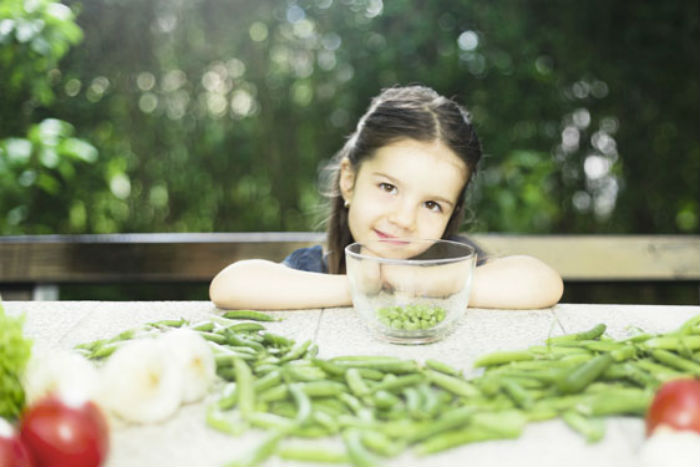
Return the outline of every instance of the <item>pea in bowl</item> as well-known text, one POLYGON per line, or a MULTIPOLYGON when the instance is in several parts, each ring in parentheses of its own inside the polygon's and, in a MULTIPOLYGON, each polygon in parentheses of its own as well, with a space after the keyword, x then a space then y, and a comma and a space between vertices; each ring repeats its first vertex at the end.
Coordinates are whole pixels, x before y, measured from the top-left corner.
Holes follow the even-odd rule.
POLYGON ((475 248, 462 243, 445 240, 415 239, 401 239, 391 238, 362 243, 353 243, 345 248, 347 274, 351 290, 354 309, 373 334, 381 340, 402 344, 420 344, 433 342, 443 338, 452 331, 465 314, 468 304, 476 258, 475 248))

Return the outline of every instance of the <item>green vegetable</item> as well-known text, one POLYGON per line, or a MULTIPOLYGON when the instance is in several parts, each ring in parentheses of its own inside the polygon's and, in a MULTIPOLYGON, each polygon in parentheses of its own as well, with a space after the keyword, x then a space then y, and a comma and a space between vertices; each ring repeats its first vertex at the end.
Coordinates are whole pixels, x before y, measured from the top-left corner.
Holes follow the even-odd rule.
POLYGON ((20 382, 20 377, 30 357, 32 342, 23 336, 22 332, 24 317, 22 316, 16 318, 6 315, 3 307, 0 302, 0 417, 14 419, 20 415, 25 403, 25 394, 20 382))
POLYGON ((442 307, 423 304, 413 304, 402 307, 400 306, 394 306, 384 307, 377 310, 377 319, 388 328, 399 330, 421 330, 430 329, 436 326, 444 320, 446 316, 446 310, 442 307))
POLYGON ((264 313, 252 310, 233 310, 231 311, 226 311, 223 315, 224 318, 238 320, 270 321, 278 321, 280 320, 264 313))
MULTIPOLYGON (((547 345, 536 345, 526 349, 493 353, 476 359, 475 366, 484 367, 481 375, 471 379, 464 378, 460 370, 431 359, 423 363, 389 356, 349 355, 323 359, 317 358, 317 347, 309 341, 299 342, 269 333, 258 323, 229 324, 218 318, 210 327, 203 322, 195 325, 215 350, 218 375, 235 383, 223 384, 219 400, 210 407, 205 420, 214 429, 235 435, 251 426, 268 432, 263 442, 231 465, 254 465, 274 455, 289 461, 377 465, 409 448, 420 456, 472 442, 518 437, 528 422, 561 417, 567 425, 594 443, 605 434, 604 416, 625 414, 639 416, 645 414, 655 390, 662 382, 677 376, 699 374, 695 340, 700 337, 700 318, 694 317, 678 330, 664 335, 643 334, 618 341, 604 336, 605 326, 600 324, 587 331, 547 339, 547 345), (340 434, 346 450, 342 453, 316 444, 307 450, 280 441, 289 437, 318 439, 340 434)), ((116 338, 81 346, 95 356, 107 352, 116 338)), ((121 333, 122 339, 134 334, 121 333)))

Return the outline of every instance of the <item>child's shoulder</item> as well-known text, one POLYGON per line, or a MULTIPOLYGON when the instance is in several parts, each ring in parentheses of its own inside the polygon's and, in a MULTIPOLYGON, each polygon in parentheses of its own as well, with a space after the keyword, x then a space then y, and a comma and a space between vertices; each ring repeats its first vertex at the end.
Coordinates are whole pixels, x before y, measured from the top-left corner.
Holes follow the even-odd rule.
POLYGON ((294 269, 305 271, 327 273, 327 266, 322 247, 321 245, 314 245, 316 246, 302 248, 295 250, 283 260, 282 264, 294 269))

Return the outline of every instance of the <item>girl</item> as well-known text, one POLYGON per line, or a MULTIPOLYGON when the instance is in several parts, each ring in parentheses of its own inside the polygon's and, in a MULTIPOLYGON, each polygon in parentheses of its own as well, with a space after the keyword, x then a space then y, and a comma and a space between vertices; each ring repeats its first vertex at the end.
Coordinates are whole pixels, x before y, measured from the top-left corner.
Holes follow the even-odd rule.
MULTIPOLYGON (((412 86, 386 89, 374 99, 352 135, 333 160, 326 250, 316 246, 295 251, 281 264, 258 259, 238 261, 219 272, 210 285, 210 298, 220 308, 294 309, 348 306, 352 305, 348 281, 345 274, 344 248, 351 243, 400 237, 455 239, 464 215, 464 200, 466 188, 476 171, 481 154, 480 144, 467 113, 461 106, 426 87, 412 86)), ((510 256, 479 261, 473 280, 469 306, 484 308, 544 308, 556 304, 563 293, 563 283, 556 271, 537 259, 526 256, 510 256)), ((484 254, 477 249, 480 259, 484 254)))

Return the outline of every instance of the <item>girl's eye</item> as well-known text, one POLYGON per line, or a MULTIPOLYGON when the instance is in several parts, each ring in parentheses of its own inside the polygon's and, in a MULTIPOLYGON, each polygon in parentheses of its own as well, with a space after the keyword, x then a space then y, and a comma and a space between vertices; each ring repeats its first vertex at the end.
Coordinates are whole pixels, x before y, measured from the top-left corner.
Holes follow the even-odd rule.
POLYGON ((380 184, 379 182, 379 188, 383 191, 389 193, 396 193, 397 189, 394 185, 385 182, 381 182, 380 184))
POLYGON ((438 213, 442 212, 442 208, 441 205, 433 201, 427 201, 426 203, 425 201, 425 206, 430 210, 434 212, 438 212, 438 213))

